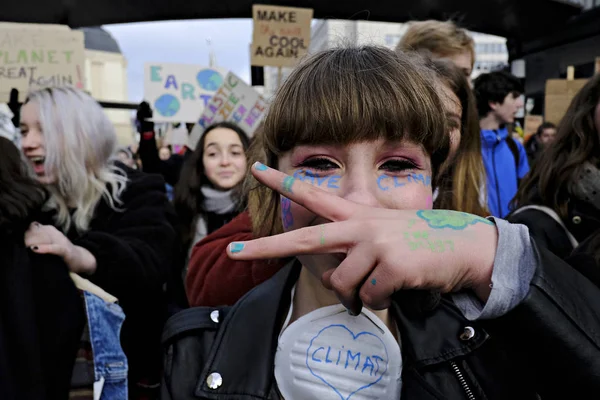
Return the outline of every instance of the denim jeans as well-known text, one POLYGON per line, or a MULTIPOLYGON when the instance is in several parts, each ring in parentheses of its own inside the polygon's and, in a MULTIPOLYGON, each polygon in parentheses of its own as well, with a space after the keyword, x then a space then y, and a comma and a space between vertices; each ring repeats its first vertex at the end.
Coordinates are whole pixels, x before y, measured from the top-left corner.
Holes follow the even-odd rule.
POLYGON ((115 303, 108 303, 95 295, 84 291, 89 330, 94 362, 94 400, 128 400, 127 385, 128 363, 120 342, 120 332, 125 316, 120 306, 115 303))

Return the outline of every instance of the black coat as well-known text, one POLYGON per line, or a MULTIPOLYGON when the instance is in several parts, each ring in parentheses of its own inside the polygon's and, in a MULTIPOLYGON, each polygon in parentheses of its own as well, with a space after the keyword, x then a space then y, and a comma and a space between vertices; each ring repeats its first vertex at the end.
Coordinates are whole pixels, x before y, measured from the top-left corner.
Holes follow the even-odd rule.
POLYGON ((117 206, 123 211, 114 211, 105 200, 101 200, 96 209, 88 231, 81 235, 73 228, 67 235, 72 242, 89 250, 96 257, 97 267, 95 274, 85 277, 109 293, 117 297, 126 316, 121 333, 121 342, 129 363, 129 384, 133 385, 143 379, 148 383, 160 377, 160 337, 164 323, 167 317, 165 287, 174 260, 178 251, 174 212, 166 197, 164 180, 159 175, 150 175, 130 169, 119 162, 118 166, 126 172, 128 179, 127 185, 121 196, 122 203, 117 206))
POLYGON ((562 221, 570 232, 579 242, 579 246, 574 249, 564 229, 551 217, 542 211, 531 209, 525 210, 518 213, 509 215, 507 219, 511 222, 527 225, 531 236, 537 244, 551 251, 600 286, 600 266, 597 261, 600 250, 600 212, 591 205, 572 197, 569 202, 567 218, 562 221))
MULTIPOLYGON (((540 249, 540 262, 525 300, 508 314, 494 321, 472 322, 466 320, 449 300, 444 297, 432 311, 416 313, 405 311, 411 307, 396 301, 393 306, 401 337, 403 360, 402 385, 402 399, 534 399, 536 391, 544 400, 573 398, 576 393, 597 393, 600 388, 600 313, 596 305, 600 303, 600 290, 571 268, 564 268, 563 262, 545 250, 540 249), (475 336, 466 340, 459 338, 467 325, 475 329, 475 336), (458 374, 457 369, 471 392, 470 398, 458 374)), ((163 335, 165 370, 163 386, 163 400, 219 399, 228 400, 280 399, 273 373, 278 334, 289 305, 290 291, 298 276, 298 267, 289 265, 272 278, 254 289, 232 307, 220 308, 218 323, 210 317, 215 308, 192 308, 170 318, 163 335), (218 389, 209 389, 206 378, 217 371, 224 381, 218 389)))
POLYGON ((35 254, 25 247, 23 240, 23 232, 11 232, 10 236, 3 235, 0 228, 0 400, 51 400, 68 398, 75 359, 85 322, 85 316, 83 300, 70 278, 67 267, 58 256, 35 254))

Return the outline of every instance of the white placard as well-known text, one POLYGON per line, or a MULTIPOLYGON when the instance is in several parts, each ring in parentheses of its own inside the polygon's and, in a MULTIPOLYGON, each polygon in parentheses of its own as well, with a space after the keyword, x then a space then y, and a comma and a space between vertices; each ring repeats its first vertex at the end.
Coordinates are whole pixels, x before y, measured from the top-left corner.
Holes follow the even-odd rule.
POLYGON ((147 63, 145 66, 144 97, 153 109, 153 121, 160 122, 173 122, 192 123, 197 121, 207 103, 223 82, 227 71, 221 68, 197 65, 162 63, 147 63))

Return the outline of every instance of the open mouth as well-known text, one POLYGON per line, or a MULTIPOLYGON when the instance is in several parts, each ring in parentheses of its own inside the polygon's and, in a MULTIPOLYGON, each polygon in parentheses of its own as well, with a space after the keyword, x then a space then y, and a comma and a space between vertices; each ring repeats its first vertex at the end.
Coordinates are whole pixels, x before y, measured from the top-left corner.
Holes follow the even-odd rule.
POLYGON ((30 157, 30 161, 35 165, 33 166, 43 166, 43 165, 45 161, 45 157, 41 156, 37 156, 33 157, 30 157))

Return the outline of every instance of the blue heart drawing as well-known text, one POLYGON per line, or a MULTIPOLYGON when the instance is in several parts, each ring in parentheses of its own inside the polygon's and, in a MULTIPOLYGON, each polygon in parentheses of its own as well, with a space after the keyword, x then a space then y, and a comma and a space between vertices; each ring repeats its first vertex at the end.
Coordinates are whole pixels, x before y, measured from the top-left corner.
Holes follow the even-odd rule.
POLYGON ((355 334, 343 324, 333 324, 323 328, 312 338, 306 352, 306 364, 312 375, 334 390, 341 400, 349 400, 353 395, 378 383, 384 376, 388 368, 388 353, 384 342, 376 335, 370 332, 362 332, 355 334), (346 383, 351 382, 356 383, 356 387, 346 388, 339 387, 335 380, 346 383), (360 351, 356 349, 361 345, 360 351))

